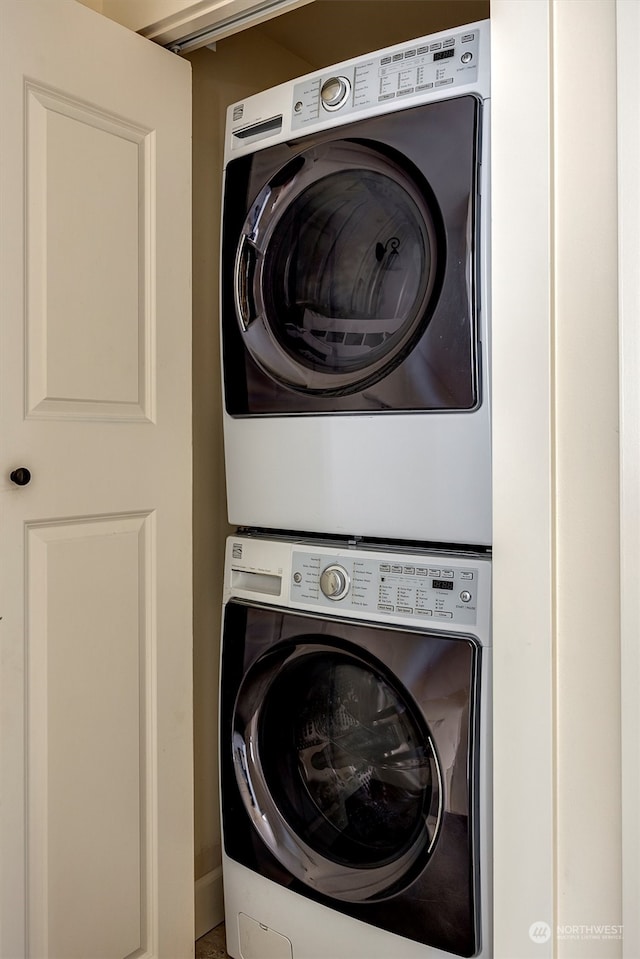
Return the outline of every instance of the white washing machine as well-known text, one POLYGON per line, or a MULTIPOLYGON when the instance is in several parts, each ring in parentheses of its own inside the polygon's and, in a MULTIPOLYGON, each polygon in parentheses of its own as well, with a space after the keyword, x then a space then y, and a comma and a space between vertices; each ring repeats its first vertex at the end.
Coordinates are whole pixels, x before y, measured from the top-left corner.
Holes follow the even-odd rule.
POLYGON ((491 957, 490 667, 490 558, 477 554, 365 549, 337 541, 231 536, 227 542, 221 669, 220 743, 223 868, 227 950, 236 959, 443 959, 447 955, 491 957))
POLYGON ((491 481, 489 359, 489 25, 488 20, 399 45, 311 74, 230 106, 226 128, 221 275, 221 313, 224 398, 224 425, 229 521, 240 526, 483 546, 491 544, 491 481))

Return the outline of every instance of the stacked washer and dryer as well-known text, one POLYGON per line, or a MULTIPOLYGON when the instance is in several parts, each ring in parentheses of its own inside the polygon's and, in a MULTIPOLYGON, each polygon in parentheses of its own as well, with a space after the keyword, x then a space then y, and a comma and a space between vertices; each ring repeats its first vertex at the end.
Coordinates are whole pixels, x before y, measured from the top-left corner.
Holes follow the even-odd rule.
POLYGON ((385 49, 279 86, 229 107, 226 130, 221 279, 224 428, 229 520, 238 530, 227 542, 222 632, 220 742, 223 863, 227 948, 233 959, 431 959, 448 955, 491 956, 491 816, 490 763, 491 607, 491 480, 489 368, 489 21, 484 21, 385 49))

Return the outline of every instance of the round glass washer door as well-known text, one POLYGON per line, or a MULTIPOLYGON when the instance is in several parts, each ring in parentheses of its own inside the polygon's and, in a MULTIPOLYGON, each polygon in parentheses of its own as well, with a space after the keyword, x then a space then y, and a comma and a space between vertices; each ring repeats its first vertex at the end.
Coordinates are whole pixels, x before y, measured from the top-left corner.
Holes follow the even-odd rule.
POLYGON ((233 756, 236 781, 250 820, 268 849, 291 874, 310 888, 335 899, 354 902, 386 898, 408 885, 424 866, 437 842, 442 815, 442 778, 432 737, 406 690, 397 689, 390 676, 355 653, 327 644, 327 637, 305 637, 298 644, 282 646, 261 656, 246 674, 237 696, 233 726, 233 756))
POLYGON ((262 369, 287 387, 306 392, 338 395, 357 391, 387 375, 407 355, 425 329, 435 305, 444 255, 437 242, 439 217, 434 199, 427 200, 428 187, 394 158, 361 141, 338 140, 313 147, 297 155, 271 178, 255 199, 243 227, 237 250, 234 281, 236 312, 246 347, 262 369))

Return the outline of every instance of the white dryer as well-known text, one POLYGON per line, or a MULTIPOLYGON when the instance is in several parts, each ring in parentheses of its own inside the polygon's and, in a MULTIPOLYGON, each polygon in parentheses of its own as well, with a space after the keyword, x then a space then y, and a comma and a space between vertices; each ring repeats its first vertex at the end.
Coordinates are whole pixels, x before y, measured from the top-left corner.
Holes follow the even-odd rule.
POLYGON ((228 953, 236 959, 443 959, 446 955, 491 957, 491 820, 490 799, 491 565, 488 556, 354 548, 344 542, 233 536, 227 541, 220 691, 220 758, 226 934, 228 953))
POLYGON ((489 360, 489 25, 488 20, 398 45, 279 86, 229 107, 226 132, 221 274, 221 310, 225 448, 230 523, 241 526, 484 546, 491 544, 491 480, 489 360))

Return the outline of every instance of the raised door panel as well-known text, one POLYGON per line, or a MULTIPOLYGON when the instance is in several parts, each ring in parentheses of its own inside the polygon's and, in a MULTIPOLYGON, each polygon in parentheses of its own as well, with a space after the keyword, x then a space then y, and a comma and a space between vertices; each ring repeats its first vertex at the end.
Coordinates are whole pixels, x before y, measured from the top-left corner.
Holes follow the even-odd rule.
POLYGON ((26 682, 30 749, 28 767, 29 904, 32 952, 53 959, 99 959, 148 952, 151 939, 152 841, 156 826, 153 799, 157 792, 157 771, 154 759, 153 705, 156 700, 155 680, 156 640, 153 612, 153 515, 99 518, 27 527, 27 593, 31 619, 28 637, 26 682))
POLYGON ((151 393, 150 353, 152 324, 154 177, 154 132, 41 86, 26 83, 26 136, 28 383, 28 416, 63 415, 115 418, 148 418, 151 393))

